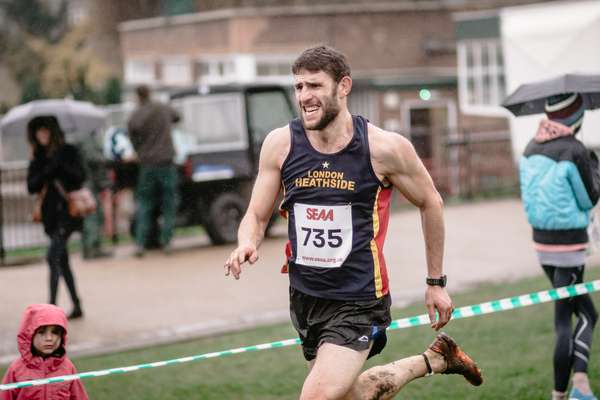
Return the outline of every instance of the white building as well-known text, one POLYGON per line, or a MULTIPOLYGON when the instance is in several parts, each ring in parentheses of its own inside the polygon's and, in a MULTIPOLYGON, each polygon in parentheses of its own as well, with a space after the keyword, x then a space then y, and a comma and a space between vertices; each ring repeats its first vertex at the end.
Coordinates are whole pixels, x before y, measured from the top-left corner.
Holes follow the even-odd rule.
MULTIPOLYGON (((510 121, 514 157, 518 158, 535 132, 543 114, 516 118, 499 104, 521 84, 554 77, 566 73, 579 73, 600 74, 600 0, 571 0, 504 8, 492 12, 478 13, 459 13, 455 15, 458 44, 459 99, 461 111, 466 114, 491 117, 506 116, 510 121)), ((586 111, 583 129, 578 135, 589 147, 600 147, 600 111, 586 111)))

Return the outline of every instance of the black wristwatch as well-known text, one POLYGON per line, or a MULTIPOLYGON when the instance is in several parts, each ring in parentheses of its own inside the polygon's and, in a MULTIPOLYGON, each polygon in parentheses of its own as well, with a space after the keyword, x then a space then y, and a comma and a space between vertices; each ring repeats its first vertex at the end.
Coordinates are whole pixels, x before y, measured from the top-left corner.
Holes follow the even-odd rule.
POLYGON ((427 277, 426 280, 426 284, 432 286, 436 286, 445 287, 447 282, 447 276, 445 275, 443 275, 439 278, 433 278, 427 277))

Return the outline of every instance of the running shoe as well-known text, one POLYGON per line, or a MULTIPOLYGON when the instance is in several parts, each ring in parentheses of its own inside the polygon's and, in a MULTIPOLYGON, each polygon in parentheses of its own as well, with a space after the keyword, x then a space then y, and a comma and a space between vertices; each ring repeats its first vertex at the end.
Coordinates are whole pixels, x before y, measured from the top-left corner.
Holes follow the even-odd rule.
POLYGON ((483 381, 481 374, 481 370, 477 367, 476 363, 462 350, 450 336, 443 332, 438 334, 435 340, 429 347, 429 349, 441 355, 445 358, 447 365, 446 370, 441 373, 446 374, 458 374, 463 375, 468 382, 475 386, 481 385, 483 381))
POLYGON ((592 394, 586 395, 582 394, 578 389, 574 388, 573 387, 569 395, 569 400, 598 400, 597 397, 592 394))

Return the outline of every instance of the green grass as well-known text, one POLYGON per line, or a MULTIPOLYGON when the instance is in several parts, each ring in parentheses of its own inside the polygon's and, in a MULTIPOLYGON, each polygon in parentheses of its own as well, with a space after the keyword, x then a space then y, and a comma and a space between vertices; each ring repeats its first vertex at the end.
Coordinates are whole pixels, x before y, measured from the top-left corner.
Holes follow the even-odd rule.
MULTIPOLYGON (((477 360, 483 371, 485 382, 481 387, 473 388, 462 377, 441 375, 415 381, 403 389, 397 398, 414 400, 437 399, 548 399, 552 386, 552 351, 554 340, 552 302, 511 311, 453 321, 445 330, 457 340, 463 348, 477 360)), ((228 399, 297 399, 307 371, 298 345, 292 347, 230 356, 118 375, 82 380, 92 399, 166 400, 185 399, 219 400, 228 399)), ((81 372, 150 362, 222 350, 295 337, 293 330, 288 323, 241 332, 170 345, 103 356, 78 358, 73 361, 81 372)), ((427 326, 393 331, 388 334, 388 344, 383 354, 367 362, 368 367, 422 352, 432 341, 434 334, 427 326)), ((549 283, 541 277, 508 284, 503 282, 481 285, 465 293, 452 295, 456 307, 547 289, 549 283)), ((591 356, 590 379, 596 393, 600 393, 600 328, 594 334, 595 345, 591 356)), ((419 303, 400 309, 393 309, 394 319, 424 313, 423 305, 419 303)), ((600 279, 600 267, 587 270, 586 280, 600 279)), ((597 305, 600 295, 596 293, 592 295, 597 305)))

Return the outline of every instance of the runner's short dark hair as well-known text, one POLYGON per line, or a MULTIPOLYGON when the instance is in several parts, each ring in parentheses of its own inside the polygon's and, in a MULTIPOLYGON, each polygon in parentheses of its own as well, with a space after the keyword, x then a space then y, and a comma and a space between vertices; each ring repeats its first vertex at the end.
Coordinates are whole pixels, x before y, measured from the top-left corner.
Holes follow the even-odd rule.
POLYGON ((292 67, 293 74, 297 74, 302 70, 306 70, 312 72, 316 72, 323 71, 327 73, 338 83, 344 76, 351 76, 351 69, 344 54, 331 47, 323 45, 319 45, 305 50, 300 55, 295 61, 292 67))

